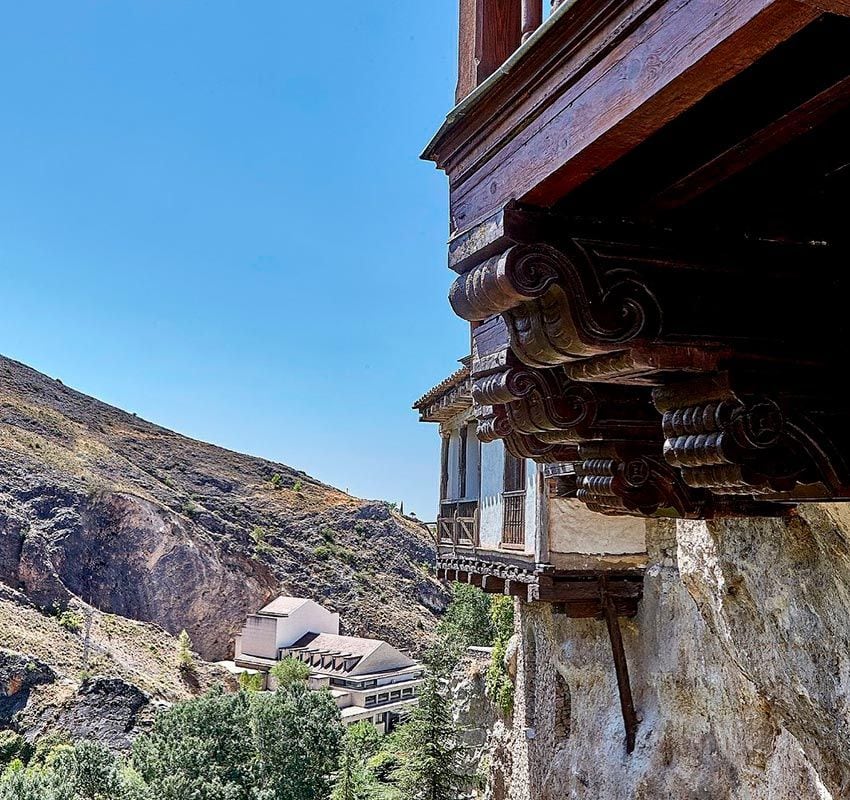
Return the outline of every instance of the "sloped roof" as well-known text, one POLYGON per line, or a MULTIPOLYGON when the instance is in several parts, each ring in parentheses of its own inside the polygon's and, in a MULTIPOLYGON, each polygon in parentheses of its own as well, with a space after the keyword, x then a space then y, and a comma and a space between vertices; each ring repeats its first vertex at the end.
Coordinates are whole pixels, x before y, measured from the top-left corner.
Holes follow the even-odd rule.
POLYGON ((292 651, 297 650, 303 650, 307 652, 322 653, 348 659, 353 658, 362 658, 372 653, 385 643, 379 640, 323 633, 308 633, 285 649, 292 651))
POLYGON ((262 614, 286 617, 311 600, 305 598, 301 598, 285 596, 279 596, 261 609, 258 613, 262 614))
POLYGON ((470 372, 468 364, 465 363, 453 373, 428 391, 413 404, 413 408, 419 410, 434 403, 439 398, 447 392, 457 386, 469 377, 470 372))

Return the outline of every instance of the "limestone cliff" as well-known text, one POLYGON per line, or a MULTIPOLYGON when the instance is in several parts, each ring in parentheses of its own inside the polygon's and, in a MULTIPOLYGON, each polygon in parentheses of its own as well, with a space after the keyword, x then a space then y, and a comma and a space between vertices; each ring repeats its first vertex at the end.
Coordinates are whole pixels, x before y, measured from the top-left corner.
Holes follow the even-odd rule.
POLYGON ((635 751, 627 756, 609 641, 603 622, 553 617, 550 606, 521 604, 516 620, 521 639, 514 724, 502 731, 491 749, 490 798, 567 800, 836 800, 850 797, 850 544, 850 510, 842 506, 809 506, 787 519, 651 522, 648 536, 651 562, 638 617, 621 621, 636 706, 641 720, 635 751))
POLYGON ((156 624, 174 635, 185 627, 199 652, 208 660, 227 658, 243 618, 280 592, 310 596, 341 612, 346 632, 389 638, 396 645, 418 650, 433 627, 434 611, 446 602, 442 588, 427 575, 433 552, 428 534, 418 523, 395 513, 386 503, 360 501, 291 468, 189 439, 90 398, 14 361, 0 358, 0 579, 43 608, 64 604, 76 597, 102 611, 156 624))

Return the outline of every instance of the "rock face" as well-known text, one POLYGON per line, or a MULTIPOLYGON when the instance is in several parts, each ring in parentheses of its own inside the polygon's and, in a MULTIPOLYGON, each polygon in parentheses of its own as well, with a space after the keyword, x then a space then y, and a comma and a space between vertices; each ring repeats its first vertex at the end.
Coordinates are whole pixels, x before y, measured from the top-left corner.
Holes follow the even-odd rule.
POLYGON ((85 739, 97 741, 114 750, 128 750, 135 736, 152 725, 156 707, 149 696, 137 687, 119 678, 97 676, 87 679, 77 688, 66 682, 57 684, 49 694, 51 702, 44 702, 45 697, 22 709, 14 719, 13 725, 31 743, 48 734, 58 735, 70 741, 85 739))
POLYGON ((279 592, 309 596, 342 613, 347 633, 389 637, 394 644, 417 651, 434 625, 433 611, 445 606, 445 593, 421 566, 432 561, 433 549, 424 527, 392 511, 386 504, 359 501, 288 467, 188 439, 74 391, 16 362, 0 358, 0 581, 20 590, 41 607, 63 606, 76 597, 100 610, 158 624, 173 635, 186 628, 197 650, 208 660, 230 658, 233 638, 246 616, 279 592))
POLYGON ((829 800, 850 797, 850 655, 850 547, 850 515, 844 506, 811 506, 786 519, 654 522, 648 533, 651 560, 638 617, 621 621, 636 707, 641 720, 635 751, 627 756, 610 646, 603 622, 553 617, 550 606, 520 604, 516 623, 522 634, 518 656, 517 699, 513 724, 501 732, 491 749, 490 798, 517 800, 578 798, 600 800, 829 800))

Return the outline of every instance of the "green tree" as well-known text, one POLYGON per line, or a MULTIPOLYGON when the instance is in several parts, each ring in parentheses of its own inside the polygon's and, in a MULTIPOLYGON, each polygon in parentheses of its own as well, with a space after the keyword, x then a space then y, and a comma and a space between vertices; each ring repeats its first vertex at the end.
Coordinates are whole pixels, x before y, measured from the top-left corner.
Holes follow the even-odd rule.
POLYGON ((370 770, 369 761, 380 751, 382 739, 373 724, 366 722, 359 722, 347 728, 343 737, 339 770, 336 777, 331 800, 373 800, 378 793, 376 777, 370 770))
POLYGON ((452 648, 462 650, 469 646, 491 646, 494 636, 494 631, 490 613, 491 602, 489 596, 478 588, 471 585, 455 582, 452 586, 452 599, 437 629, 438 633, 452 648))
POLYGON ((251 729, 251 709, 247 693, 224 694, 219 688, 200 698, 175 705, 172 709, 159 714, 151 731, 137 738, 132 747, 132 765, 149 787, 151 796, 159 800, 251 800, 252 764, 255 752, 249 733, 251 729))
POLYGON ((238 681, 240 689, 250 692, 255 692, 262 691, 264 687, 264 675, 260 672, 255 673, 239 672, 238 681))
POLYGON ((426 679, 417 705, 410 714, 410 719, 396 731, 396 747, 401 764, 391 777, 404 797, 419 800, 459 800, 470 787, 471 779, 464 773, 461 759, 465 749, 459 738, 459 730, 453 719, 449 702, 440 689, 439 679, 430 674, 426 679))
POLYGON ((294 682, 274 692, 252 696, 252 730, 256 754, 253 797, 257 800, 325 800, 330 792, 332 776, 337 768, 342 732, 339 709, 328 691, 310 691, 304 682, 294 682))
POLYGON ((55 775, 51 771, 38 767, 27 769, 20 760, 15 760, 7 768, 0 779, 0 800, 57 800, 55 775))
POLYGON ((29 747, 24 739, 21 735, 7 729, 0 731, 0 767, 5 766, 16 759, 27 760, 29 747))
POLYGON ((282 688, 286 688, 296 684, 306 684, 310 673, 310 669, 308 665, 301 661, 291 656, 281 660, 271 668, 270 673, 277 682, 278 686, 282 688))
POLYGON ((193 669, 195 665, 192 650, 192 643, 187 631, 183 628, 178 637, 178 662, 181 670, 185 670, 189 671, 193 669))
POLYGON ((490 615, 491 625, 494 636, 494 642, 500 639, 507 641, 514 634, 514 602, 512 597, 501 595, 491 595, 490 615))
POLYGON ((50 762, 50 766, 55 773, 58 784, 71 800, 120 800, 123 794, 119 760, 110 750, 101 744, 83 740, 70 747, 61 748, 50 762))
POLYGON ((493 596, 490 613, 491 621, 495 634, 492 657, 485 678, 485 693, 501 710, 506 717, 512 713, 514 699, 514 685, 505 666, 505 657, 508 643, 514 631, 514 607, 512 598, 504 596, 493 596))

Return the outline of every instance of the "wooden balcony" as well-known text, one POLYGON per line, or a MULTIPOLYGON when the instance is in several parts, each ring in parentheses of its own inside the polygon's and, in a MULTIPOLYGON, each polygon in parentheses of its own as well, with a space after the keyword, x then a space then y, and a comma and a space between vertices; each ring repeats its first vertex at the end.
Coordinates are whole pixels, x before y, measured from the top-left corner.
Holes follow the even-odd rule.
POLYGON ((440 545, 450 547, 475 547, 478 542, 478 502, 474 500, 466 500, 462 501, 442 501, 440 507, 440 515, 438 519, 438 533, 440 545))
MULTIPOLYGON (((488 219, 513 200, 548 208, 605 171, 659 131, 686 115, 718 87, 727 87, 768 57, 775 60, 755 84, 743 78, 742 95, 732 90, 709 118, 686 128, 663 150, 664 203, 682 203, 713 187, 729 174, 775 150, 842 108, 847 95, 844 69, 832 69, 845 40, 850 4, 845 0, 569 0, 557 4, 545 22, 541 0, 461 0, 458 103, 424 153, 449 174, 451 186, 451 228, 455 237, 488 219), (787 107, 776 104, 776 86, 786 86, 787 107), (823 77, 804 88, 797 83, 803 74, 823 77)), ((450 264, 460 271, 468 241, 453 241, 450 264)), ((477 231, 472 244, 481 244, 483 232, 477 231)), ((638 183, 628 193, 654 186, 638 183)), ((600 193, 610 203, 618 196, 600 193)))
POLYGON ((459 274, 449 292, 452 308, 474 331, 470 381, 480 436, 501 440, 514 457, 575 465, 575 497, 596 514, 698 518, 784 514, 796 503, 850 499, 850 410, 835 389, 845 363, 848 232, 845 218, 850 185, 850 0, 563 0, 547 15, 535 0, 461 0, 458 102, 424 153, 450 178, 449 267, 459 274))

